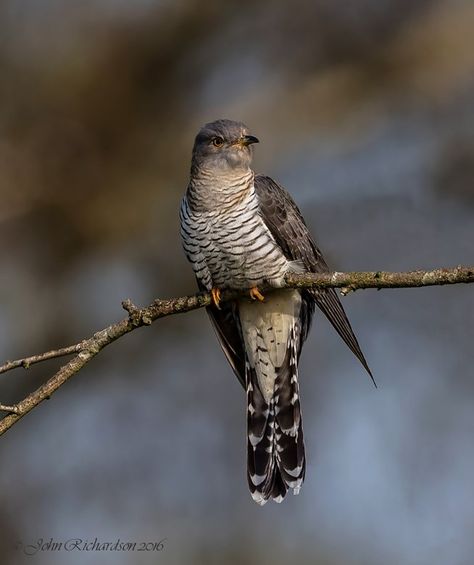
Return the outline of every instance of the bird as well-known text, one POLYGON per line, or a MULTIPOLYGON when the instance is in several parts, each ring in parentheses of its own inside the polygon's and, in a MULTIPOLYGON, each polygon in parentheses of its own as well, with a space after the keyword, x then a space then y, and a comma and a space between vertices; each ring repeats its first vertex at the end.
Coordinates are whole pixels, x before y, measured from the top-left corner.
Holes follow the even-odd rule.
POLYGON ((247 479, 252 498, 262 506, 269 500, 281 502, 289 490, 298 495, 305 477, 306 462, 298 377, 298 364, 303 344, 307 339, 316 305, 321 310, 372 378, 371 372, 337 294, 334 289, 284 289, 286 274, 291 273, 323 273, 329 269, 308 228, 299 209, 288 192, 270 177, 252 171, 253 146, 259 141, 242 122, 220 119, 203 125, 194 141, 189 182, 180 206, 180 233, 185 254, 192 266, 200 290, 210 292, 211 302, 207 311, 224 354, 246 393, 247 411, 247 479), (234 301, 222 302, 222 292, 227 289, 241 291, 242 296, 234 301))

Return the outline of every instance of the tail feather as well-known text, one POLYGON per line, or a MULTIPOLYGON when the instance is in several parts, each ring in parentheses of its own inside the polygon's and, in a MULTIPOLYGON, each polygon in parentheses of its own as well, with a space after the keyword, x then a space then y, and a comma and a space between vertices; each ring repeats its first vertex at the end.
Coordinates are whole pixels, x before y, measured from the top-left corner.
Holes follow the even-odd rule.
POLYGON ((275 372, 273 395, 267 403, 259 387, 256 371, 247 362, 246 367, 247 395, 248 407, 247 415, 248 439, 248 483, 253 499, 262 506, 271 498, 277 502, 281 502, 290 488, 297 494, 303 482, 305 474, 305 456, 301 412, 299 397, 297 361, 298 353, 298 338, 294 325, 289 336, 287 353, 281 367, 272 368, 275 372))

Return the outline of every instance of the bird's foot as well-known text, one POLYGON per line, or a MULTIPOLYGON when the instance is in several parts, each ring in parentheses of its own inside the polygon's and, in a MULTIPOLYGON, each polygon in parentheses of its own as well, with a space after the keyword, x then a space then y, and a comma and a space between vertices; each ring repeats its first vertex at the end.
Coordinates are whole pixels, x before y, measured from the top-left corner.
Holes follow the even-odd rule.
POLYGON ((216 307, 216 308, 220 309, 220 305, 219 305, 221 298, 221 291, 218 287, 213 287, 211 290, 211 296, 212 302, 216 307))
POLYGON ((260 292, 257 286, 253 287, 252 287, 249 292, 251 298, 254 300, 258 299, 258 300, 262 302, 264 301, 264 297, 260 292))

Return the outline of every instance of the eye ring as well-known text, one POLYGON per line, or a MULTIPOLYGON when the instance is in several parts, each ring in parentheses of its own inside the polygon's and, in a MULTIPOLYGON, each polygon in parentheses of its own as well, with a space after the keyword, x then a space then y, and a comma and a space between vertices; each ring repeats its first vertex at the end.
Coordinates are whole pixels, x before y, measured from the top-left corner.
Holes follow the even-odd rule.
POLYGON ((220 147, 224 144, 224 140, 222 137, 218 136, 212 139, 212 144, 216 147, 220 147))

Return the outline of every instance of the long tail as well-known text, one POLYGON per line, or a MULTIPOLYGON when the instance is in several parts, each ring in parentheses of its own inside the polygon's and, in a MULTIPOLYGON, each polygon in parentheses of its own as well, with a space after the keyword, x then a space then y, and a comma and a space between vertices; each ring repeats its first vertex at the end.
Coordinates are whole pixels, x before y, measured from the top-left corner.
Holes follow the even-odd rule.
POLYGON ((273 367, 270 362, 265 370, 274 372, 274 386, 272 394, 267 403, 261 391, 256 372, 247 361, 246 368, 247 401, 248 463, 247 475, 249 486, 253 499, 262 506, 270 498, 281 503, 289 488, 293 489, 294 494, 298 494, 305 476, 305 455, 298 383, 298 345, 295 327, 293 326, 290 333, 287 352, 281 367, 273 367))

